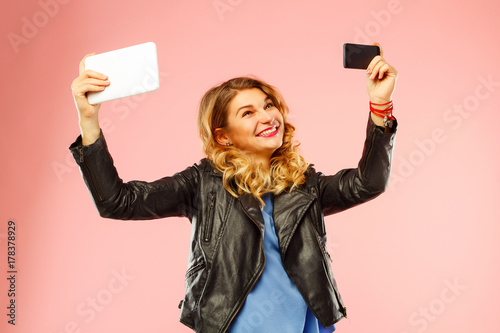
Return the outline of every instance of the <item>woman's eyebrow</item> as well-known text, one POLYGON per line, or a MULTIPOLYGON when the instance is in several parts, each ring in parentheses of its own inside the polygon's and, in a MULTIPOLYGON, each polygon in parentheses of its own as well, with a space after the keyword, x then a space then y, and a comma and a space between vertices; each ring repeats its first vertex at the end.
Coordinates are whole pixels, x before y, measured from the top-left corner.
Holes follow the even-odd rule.
POLYGON ((238 115, 239 112, 243 109, 249 107, 253 107, 253 105, 249 104, 251 105, 246 105, 239 108, 237 111, 236 115, 238 115))
MULTIPOLYGON (((240 107, 237 111, 236 115, 238 115, 238 114, 241 110, 246 108, 249 107, 254 107, 254 105, 252 104, 248 104, 250 105, 247 105, 240 107)), ((269 101, 273 102, 271 98, 268 96, 266 96, 264 100, 264 104, 268 102, 269 101)))

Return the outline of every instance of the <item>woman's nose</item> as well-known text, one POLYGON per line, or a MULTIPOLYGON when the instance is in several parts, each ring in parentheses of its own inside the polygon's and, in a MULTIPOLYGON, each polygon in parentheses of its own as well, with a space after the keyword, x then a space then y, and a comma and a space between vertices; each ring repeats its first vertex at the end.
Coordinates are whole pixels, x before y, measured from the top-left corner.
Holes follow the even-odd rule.
POLYGON ((268 123, 272 124, 274 122, 275 118, 275 117, 268 112, 264 110, 262 110, 260 114, 261 114, 260 118, 260 122, 266 124, 264 123, 268 123))

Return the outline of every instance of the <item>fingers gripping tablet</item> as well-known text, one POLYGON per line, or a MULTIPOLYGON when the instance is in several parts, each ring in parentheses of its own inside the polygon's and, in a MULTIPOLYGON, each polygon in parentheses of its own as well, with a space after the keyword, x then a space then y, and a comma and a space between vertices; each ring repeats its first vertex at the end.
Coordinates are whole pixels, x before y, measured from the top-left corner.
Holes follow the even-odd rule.
POLYGON ((108 76, 110 84, 104 91, 87 93, 87 97, 90 104, 96 104, 104 102, 157 90, 159 87, 159 76, 156 45, 152 42, 140 44, 92 56, 85 59, 85 70, 90 69, 108 76))

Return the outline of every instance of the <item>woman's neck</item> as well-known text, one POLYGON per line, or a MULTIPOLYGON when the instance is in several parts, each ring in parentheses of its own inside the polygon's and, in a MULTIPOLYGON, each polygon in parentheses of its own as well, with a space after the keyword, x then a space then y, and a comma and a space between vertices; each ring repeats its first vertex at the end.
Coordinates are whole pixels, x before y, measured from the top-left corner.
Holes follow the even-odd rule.
POLYGON ((255 157, 255 161, 256 165, 261 165, 263 170, 267 172, 271 171, 270 170, 270 168, 271 162, 270 164, 270 159, 260 158, 262 159, 256 158, 255 157))

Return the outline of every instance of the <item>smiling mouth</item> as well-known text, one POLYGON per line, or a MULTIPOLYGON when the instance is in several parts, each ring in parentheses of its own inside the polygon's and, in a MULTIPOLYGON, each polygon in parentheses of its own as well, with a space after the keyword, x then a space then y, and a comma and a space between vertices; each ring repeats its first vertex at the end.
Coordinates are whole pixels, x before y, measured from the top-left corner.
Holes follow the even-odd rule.
POLYGON ((277 134, 279 126, 277 125, 276 125, 272 127, 264 130, 257 134, 258 137, 269 137, 274 135, 277 134))

